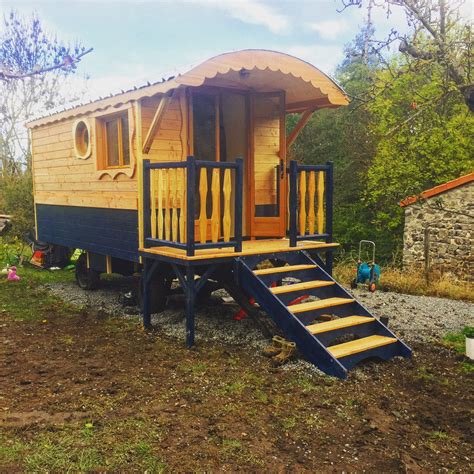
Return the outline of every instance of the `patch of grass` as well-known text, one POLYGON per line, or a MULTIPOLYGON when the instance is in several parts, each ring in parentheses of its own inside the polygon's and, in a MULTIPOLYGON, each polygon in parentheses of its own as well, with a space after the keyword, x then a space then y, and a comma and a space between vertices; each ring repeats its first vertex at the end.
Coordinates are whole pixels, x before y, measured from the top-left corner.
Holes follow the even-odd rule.
POLYGON ((285 417, 280 420, 281 425, 284 430, 287 431, 295 427, 297 423, 297 419, 294 417, 285 417))
POLYGON ((241 465, 246 464, 257 467, 260 467, 264 465, 263 461, 251 453, 248 449, 240 440, 234 439, 222 439, 222 447, 221 451, 224 459, 228 461, 233 461, 241 465))
POLYGON ((241 394, 245 389, 249 387, 249 386, 245 381, 241 380, 235 380, 237 381, 225 385, 224 390, 226 392, 229 394, 241 394))
POLYGON ((429 438, 433 440, 449 440, 450 438, 450 437, 446 432, 442 431, 434 431, 429 434, 429 438))
POLYGON ((474 327, 468 326, 464 328, 458 333, 450 333, 446 335, 443 339, 444 344, 449 347, 453 349, 457 352, 461 354, 465 354, 465 339, 467 335, 474 335, 474 327))
POLYGON ((418 367, 418 371, 419 373, 418 377, 426 381, 432 381, 435 377, 435 376, 430 369, 425 366, 422 365, 418 367))
MULTIPOLYGON (((381 269, 380 289, 405 294, 432 296, 461 300, 474 301, 474 285, 470 283, 458 281, 450 275, 433 274, 427 283, 422 271, 410 270, 404 270, 391 266, 386 266, 381 269)), ((341 283, 348 286, 355 276, 356 263, 341 262, 334 267, 334 277, 341 283)))

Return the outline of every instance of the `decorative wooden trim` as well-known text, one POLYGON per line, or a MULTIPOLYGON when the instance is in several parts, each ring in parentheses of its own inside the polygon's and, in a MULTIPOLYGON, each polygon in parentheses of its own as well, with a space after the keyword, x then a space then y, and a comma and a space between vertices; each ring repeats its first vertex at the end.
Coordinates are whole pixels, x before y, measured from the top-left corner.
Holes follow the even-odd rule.
MULTIPOLYGON (((295 113, 302 112, 309 109, 313 109, 313 111, 319 108, 326 108, 332 105, 327 98, 322 98, 306 101, 297 102, 291 103, 286 105, 286 113, 295 113)), ((337 107, 339 105, 333 105, 337 107)))
POLYGON ((314 109, 309 109, 304 112, 294 127, 286 141, 286 148, 287 152, 298 136, 307 123, 308 123, 316 109, 312 108, 314 109))
POLYGON ((96 167, 95 178, 102 179, 108 175, 113 181, 121 174, 126 176, 131 179, 133 178, 136 168, 138 148, 134 148, 134 141, 138 143, 138 137, 142 130, 137 126, 138 120, 136 110, 136 102, 119 107, 112 113, 94 116, 93 132, 94 140, 94 151, 96 159, 96 167), (104 125, 100 122, 109 116, 124 113, 125 111, 128 115, 129 131, 129 142, 130 164, 126 166, 114 168, 107 168, 103 165, 106 158, 102 141, 104 140, 104 131, 99 129, 104 125))
POLYGON ((163 96, 158 105, 151 123, 144 141, 142 149, 142 154, 148 154, 151 148, 154 139, 157 132, 159 128, 165 112, 170 102, 172 97, 168 95, 163 96))
POLYGON ((72 131, 73 139, 73 143, 74 151, 76 158, 84 160, 88 159, 91 155, 92 151, 92 140, 91 127, 88 119, 84 118, 80 118, 73 123, 72 131), (77 129, 80 124, 84 124, 88 135, 88 144, 85 152, 81 152, 78 147, 77 140, 77 129))

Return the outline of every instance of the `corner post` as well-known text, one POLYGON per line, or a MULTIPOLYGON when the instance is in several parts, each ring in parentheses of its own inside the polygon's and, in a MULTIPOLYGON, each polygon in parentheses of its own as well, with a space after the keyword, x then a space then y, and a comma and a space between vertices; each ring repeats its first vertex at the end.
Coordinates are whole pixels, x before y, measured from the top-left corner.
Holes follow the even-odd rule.
POLYGON ((151 234, 151 228, 150 215, 151 211, 150 206, 150 170, 149 166, 150 164, 150 160, 146 159, 143 162, 143 235, 144 247, 147 248, 147 238, 149 238, 151 234))
POLYGON ((195 252, 195 196, 196 174, 196 165, 194 156, 187 156, 186 175, 186 239, 187 251, 186 249, 187 256, 194 256, 195 252))
MULTIPOLYGON (((326 174, 326 232, 327 236, 326 241, 328 243, 332 243, 333 239, 333 189, 334 185, 333 180, 333 161, 327 161, 328 168, 326 174)), ((326 252, 326 270, 332 277, 333 259, 333 254, 331 250, 326 252)))
POLYGON ((189 349, 194 345, 195 339, 195 298, 196 294, 195 287, 195 273, 194 268, 191 264, 186 267, 186 286, 185 290, 186 308, 186 344, 189 349))
POLYGON ((290 188, 289 197, 289 231, 290 247, 297 247, 297 184, 298 166, 296 160, 291 160, 289 170, 289 184, 290 188))
POLYGON ((235 252, 242 252, 242 236, 243 202, 243 159, 239 157, 236 160, 236 164, 235 191, 235 221, 234 225, 235 252))

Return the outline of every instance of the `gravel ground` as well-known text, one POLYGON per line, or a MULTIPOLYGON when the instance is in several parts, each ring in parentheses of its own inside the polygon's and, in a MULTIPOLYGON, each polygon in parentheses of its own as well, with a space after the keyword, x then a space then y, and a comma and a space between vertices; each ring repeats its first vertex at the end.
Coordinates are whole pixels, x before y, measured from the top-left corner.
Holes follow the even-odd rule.
MULTIPOLYGON (((442 338, 446 333, 458 331, 467 325, 474 325, 474 304, 460 301, 424 296, 417 296, 385 292, 377 292, 373 294, 363 290, 354 290, 358 300, 378 317, 385 316, 389 317, 389 327, 407 342, 425 342, 442 338)), ((211 303, 197 310, 196 319, 196 341, 218 341, 228 344, 247 346, 257 349, 264 347, 267 342, 260 330, 250 318, 240 321, 235 321, 231 318, 239 308, 234 302, 222 303, 219 297, 225 296, 225 292, 215 292, 211 303)), ((66 283, 55 283, 46 285, 52 292, 67 301, 79 305, 89 306, 116 316, 140 317, 137 307, 126 307, 120 301, 120 295, 126 293, 136 286, 136 281, 132 278, 115 278, 102 281, 100 289, 88 292, 80 289, 74 282, 66 283)), ((182 297, 174 295, 169 302, 167 310, 152 318, 153 324, 165 335, 185 341, 184 304, 182 297)))

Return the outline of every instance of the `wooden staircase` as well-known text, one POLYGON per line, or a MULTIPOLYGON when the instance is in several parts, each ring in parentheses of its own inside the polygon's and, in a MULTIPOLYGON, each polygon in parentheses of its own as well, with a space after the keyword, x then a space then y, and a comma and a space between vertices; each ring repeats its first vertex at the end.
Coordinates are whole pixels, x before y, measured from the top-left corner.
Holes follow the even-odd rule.
POLYGON ((271 256, 256 256, 236 258, 234 264, 236 282, 248 296, 253 298, 273 320, 289 340, 294 341, 302 354, 325 373, 341 378, 345 378, 349 370, 362 360, 372 358, 387 360, 396 356, 410 357, 411 353, 410 349, 342 287, 322 268, 321 262, 312 258, 304 251, 280 253, 271 256), (279 262, 272 268, 256 269, 257 265, 265 258, 279 262), (303 295, 307 298, 298 304, 289 304, 303 295))

